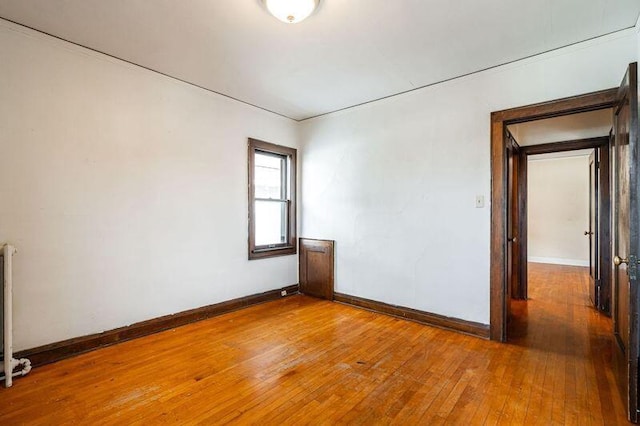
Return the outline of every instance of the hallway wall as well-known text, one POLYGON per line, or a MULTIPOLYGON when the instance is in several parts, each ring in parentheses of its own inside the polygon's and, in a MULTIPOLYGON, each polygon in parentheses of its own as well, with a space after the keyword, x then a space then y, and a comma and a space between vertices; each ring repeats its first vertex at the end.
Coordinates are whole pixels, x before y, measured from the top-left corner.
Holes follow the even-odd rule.
POLYGON ((535 159, 535 156, 530 157, 528 165, 528 249, 529 261, 534 262, 580 266, 589 266, 589 238, 583 235, 589 224, 589 156, 570 157, 547 159, 535 159))

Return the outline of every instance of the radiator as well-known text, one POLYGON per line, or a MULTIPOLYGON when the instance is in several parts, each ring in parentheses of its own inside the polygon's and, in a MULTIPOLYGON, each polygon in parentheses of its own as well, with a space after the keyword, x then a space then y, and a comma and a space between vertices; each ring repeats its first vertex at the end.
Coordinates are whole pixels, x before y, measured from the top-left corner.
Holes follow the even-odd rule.
POLYGON ((13 358, 13 317, 12 312, 13 304, 13 257, 17 250, 11 245, 7 244, 2 247, 0 254, 2 260, 0 270, 0 281, 3 287, 0 298, 2 305, 2 312, 0 316, 1 329, 0 334, 2 345, 2 350, 3 358, 0 362, 0 368, 4 371, 0 379, 4 379, 7 388, 12 386, 13 377, 26 375, 31 369, 31 362, 27 359, 23 359, 17 360, 13 358))

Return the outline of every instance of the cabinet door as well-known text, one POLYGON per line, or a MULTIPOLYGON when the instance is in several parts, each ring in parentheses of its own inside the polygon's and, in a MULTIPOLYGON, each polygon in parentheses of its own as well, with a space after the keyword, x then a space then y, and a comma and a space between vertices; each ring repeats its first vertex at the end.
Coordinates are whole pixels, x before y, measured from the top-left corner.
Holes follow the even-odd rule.
POLYGON ((299 270, 300 292, 304 294, 329 300, 333 300, 334 284, 334 241, 328 240, 317 240, 300 238, 299 243, 299 270))

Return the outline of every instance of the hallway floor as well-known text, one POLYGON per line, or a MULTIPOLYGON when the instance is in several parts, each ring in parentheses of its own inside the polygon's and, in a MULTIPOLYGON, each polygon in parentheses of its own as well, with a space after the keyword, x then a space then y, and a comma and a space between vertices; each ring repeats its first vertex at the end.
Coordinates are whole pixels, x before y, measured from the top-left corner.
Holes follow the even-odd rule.
POLYGON ((529 263, 529 301, 513 301, 512 306, 513 316, 509 326, 509 343, 527 349, 521 361, 527 368, 535 371, 531 390, 521 388, 517 395, 529 394, 529 411, 538 411, 555 424, 581 424, 585 423, 606 424, 627 424, 624 405, 615 382, 612 369, 612 359, 614 347, 611 319, 597 312, 590 303, 588 293, 588 268, 580 267, 529 263))

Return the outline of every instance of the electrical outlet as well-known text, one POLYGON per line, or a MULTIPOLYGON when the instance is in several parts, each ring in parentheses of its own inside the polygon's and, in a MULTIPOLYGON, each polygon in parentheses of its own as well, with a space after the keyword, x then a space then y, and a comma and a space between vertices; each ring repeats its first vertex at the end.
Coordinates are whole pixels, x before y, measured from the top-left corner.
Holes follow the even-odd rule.
POLYGON ((484 208, 484 196, 482 195, 477 195, 475 201, 475 207, 478 208, 484 208))
POLYGON ((281 292, 281 296, 285 296, 287 295, 287 291, 286 290, 282 290, 281 292))

